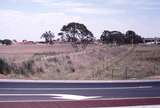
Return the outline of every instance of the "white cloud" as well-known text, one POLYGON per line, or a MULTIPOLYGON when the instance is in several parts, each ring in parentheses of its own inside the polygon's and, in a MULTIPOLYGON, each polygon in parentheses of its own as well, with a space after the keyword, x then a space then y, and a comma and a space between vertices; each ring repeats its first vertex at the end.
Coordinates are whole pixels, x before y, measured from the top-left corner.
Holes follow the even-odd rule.
POLYGON ((47 5, 54 6, 67 7, 82 7, 91 6, 91 4, 87 4, 79 2, 67 1, 60 1, 56 2, 53 2, 47 5))
POLYGON ((40 35, 47 30, 51 30, 56 33, 61 29, 62 25, 63 25, 69 22, 74 21, 79 21, 80 19, 80 17, 76 16, 68 16, 63 13, 56 13, 52 12, 46 13, 38 13, 34 14, 30 13, 24 13, 19 11, 7 10, 1 10, 0 13, 0 19, 1 17, 0 24, 0 30, 1 38, 10 38, 14 39, 14 38, 22 40, 24 39, 28 39, 35 40, 39 39, 40 35))
MULTIPOLYGON (((123 13, 124 10, 119 9, 115 9, 106 7, 99 7, 95 6, 98 5, 94 3, 94 1, 89 3, 89 2, 76 1, 70 0, 64 0, 60 1, 52 0, 13 0, 19 2, 20 2, 24 1, 22 2, 28 2, 40 4, 45 7, 55 11, 56 10, 63 12, 71 12, 71 13, 73 12, 77 14, 77 13, 84 14, 114 14, 123 13)), ((113 3, 114 4, 125 3, 127 3, 125 2, 129 0, 108 0, 107 2, 111 4, 113 3), (119 1, 124 1, 122 2, 119 1)))
POLYGON ((12 0, 10 1, 18 3, 23 2, 28 2, 41 4, 48 3, 51 1, 49 0, 12 0))
POLYGON ((44 4, 45 4, 49 3, 49 0, 29 0, 33 3, 44 4))
POLYGON ((67 0, 11 0, 18 3, 19 1, 19 3, 24 2, 34 3, 43 5, 44 6, 50 7, 54 6, 63 7, 76 7, 87 6, 91 4, 88 4, 80 2, 73 1, 67 0))
POLYGON ((81 7, 77 8, 72 8, 72 12, 81 13, 85 14, 89 14, 102 15, 106 15, 117 14, 124 13, 124 11, 122 10, 117 10, 106 8, 100 8, 86 7, 81 7))
MULTIPOLYGON (((128 29, 133 29, 139 33, 143 36, 152 36, 152 34, 160 32, 158 31, 160 23, 158 21, 160 15, 153 15, 154 11, 159 9, 160 1, 156 0, 119 0, 94 0, 88 3, 78 0, 62 0, 64 1, 56 0, 11 0, 18 3, 25 2, 21 4, 27 7, 23 7, 22 9, 26 11, 15 11, 13 6, 10 7, 14 10, 0 10, 0 33, 1 37, 4 36, 3 38, 30 39, 35 40, 39 39, 40 35, 47 30, 51 30, 56 33, 61 29, 62 25, 66 24, 73 21, 82 23, 86 25, 92 32, 98 36, 102 33, 104 29, 111 30, 118 30, 124 32, 128 29), (29 6, 30 3, 39 4, 38 6, 40 7, 38 11, 31 12, 28 8, 34 8, 29 6), (151 18, 146 18, 151 16, 153 21, 150 21, 151 18), (149 9, 152 15, 148 14, 149 9), (45 12, 47 13, 42 13, 42 11, 45 12)), ((15 9, 21 9, 21 7, 23 6, 19 7, 15 9)))

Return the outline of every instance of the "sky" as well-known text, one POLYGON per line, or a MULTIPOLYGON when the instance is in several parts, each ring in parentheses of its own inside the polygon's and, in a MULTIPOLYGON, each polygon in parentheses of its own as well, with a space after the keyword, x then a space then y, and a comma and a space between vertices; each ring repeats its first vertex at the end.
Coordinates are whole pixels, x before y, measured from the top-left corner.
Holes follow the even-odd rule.
POLYGON ((159 22, 160 16, 160 0, 0 0, 0 39, 4 39, 6 38, 19 40, 20 41, 25 39, 27 40, 31 40, 35 41, 40 40, 40 36, 45 32, 51 30, 57 37, 57 33, 59 33, 63 25, 66 25, 71 22, 77 22, 85 24, 90 31, 92 31, 95 37, 99 38, 104 30, 111 30, 109 31, 115 30, 120 31, 124 33, 128 30, 134 30, 135 32, 143 37, 160 37, 160 20, 159 22))

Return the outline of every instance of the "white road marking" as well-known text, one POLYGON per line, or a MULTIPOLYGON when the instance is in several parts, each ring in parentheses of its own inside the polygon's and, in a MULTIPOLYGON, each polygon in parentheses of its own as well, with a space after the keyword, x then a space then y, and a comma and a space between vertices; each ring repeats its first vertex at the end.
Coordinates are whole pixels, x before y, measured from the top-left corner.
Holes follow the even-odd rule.
POLYGON ((129 89, 143 89, 152 88, 152 86, 137 86, 135 87, 111 87, 105 88, 107 87, 95 88, 0 88, 0 90, 34 90, 38 91, 47 90, 114 90, 129 89))
POLYGON ((16 96, 20 97, 27 96, 49 96, 51 98, 61 99, 76 100, 84 100, 89 99, 102 98, 101 96, 84 96, 78 95, 64 94, 0 94, 0 96, 4 96, 8 97, 9 96, 14 96, 12 97, 16 96))
POLYGON ((56 94, 0 94, 0 96, 54 96, 56 94))
MULTIPOLYGON (((110 100, 121 100, 136 99, 152 99, 152 98, 156 99, 160 99, 160 97, 140 97, 126 98, 105 98, 98 96, 88 96, 91 97, 96 97, 94 98, 90 99, 92 98, 88 99, 88 100, 92 101, 90 100, 96 100, 98 97, 98 100, 107 100, 105 101, 110 100)), ((53 99, 44 100, 40 99, 42 100, 31 100, 33 99, 29 100, 18 100, 14 99, 16 100, 0 100, 0 104, 2 102, 46 102, 61 101, 69 101, 72 99, 68 100, 70 99, 59 100, 61 99, 57 100, 51 100, 53 99)), ((50 98, 55 98, 53 97, 52 97, 53 95, 55 96, 59 94, 56 94, 54 95, 54 94, 49 95, 50 94, 45 95, 47 94, 39 94, 42 96, 47 96, 47 95, 51 96, 50 98)), ((27 95, 25 96, 29 95, 27 96, 33 96, 33 94, 28 94, 30 95, 26 94, 21 94, 18 96, 27 95)), ((1 94, 0 95, 1 98, 1 95, 4 96, 9 94, 1 94)), ((17 94, 11 94, 13 96, 17 94)), ((35 97, 37 95, 38 97, 38 94, 35 94, 35 97)), ((68 95, 66 94, 61 94, 64 95, 68 95)))
POLYGON ((63 99, 76 100, 83 100, 90 99, 101 98, 101 96, 86 96, 76 95, 62 94, 58 94, 54 95, 58 97, 51 97, 54 98, 63 99))
POLYGON ((74 96, 72 97, 76 96, 74 97, 78 96, 76 97, 81 97, 84 98, 82 97, 91 98, 89 99, 94 98, 99 98, 99 100, 120 100, 135 99, 144 99, 153 98, 157 99, 155 98, 159 99, 160 97, 156 96, 158 97, 135 97, 121 98, 102 98, 102 96, 85 96, 79 95, 65 94, 0 94, 0 98, 2 95, 3 97, 7 96, 5 97, 10 96, 14 96, 12 97, 17 96, 17 97, 30 96, 47 96, 55 98, 56 96, 56 98, 59 97, 65 97, 74 96))
POLYGON ((160 108, 160 105, 147 105, 145 106, 129 106, 117 107, 89 107, 92 108, 160 108))
POLYGON ((15 79, 14 80, 8 79, 0 79, 0 82, 8 82, 12 83, 16 82, 21 83, 27 83, 25 82, 30 83, 137 83, 141 82, 139 83, 143 82, 141 83, 150 82, 160 82, 160 80, 156 79, 157 80, 106 80, 108 81, 102 80, 93 80, 95 81, 91 80, 21 80, 17 79, 19 80, 15 79))

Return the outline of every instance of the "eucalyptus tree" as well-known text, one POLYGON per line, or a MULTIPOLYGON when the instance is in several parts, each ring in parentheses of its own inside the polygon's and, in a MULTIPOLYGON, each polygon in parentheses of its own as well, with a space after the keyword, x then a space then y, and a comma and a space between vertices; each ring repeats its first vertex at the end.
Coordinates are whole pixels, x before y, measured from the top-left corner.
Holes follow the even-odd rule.
POLYGON ((67 25, 64 25, 62 28, 60 33, 59 34, 63 40, 68 41, 66 42, 71 42, 73 47, 77 48, 79 46, 77 45, 82 45, 82 48, 86 48, 88 44, 89 44, 94 41, 94 36, 92 32, 88 30, 86 26, 83 24, 72 22, 67 25))
POLYGON ((53 44, 53 40, 55 36, 53 32, 49 31, 46 32, 41 35, 41 38, 44 38, 46 43, 53 44))

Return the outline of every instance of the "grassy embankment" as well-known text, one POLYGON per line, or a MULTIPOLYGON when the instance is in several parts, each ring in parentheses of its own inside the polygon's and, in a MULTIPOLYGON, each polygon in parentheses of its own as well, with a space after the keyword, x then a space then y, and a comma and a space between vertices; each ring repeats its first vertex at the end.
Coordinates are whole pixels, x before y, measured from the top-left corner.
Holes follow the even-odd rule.
POLYGON ((127 45, 123 46, 112 47, 108 45, 91 45, 86 49, 82 51, 77 52, 68 44, 57 44, 52 46, 44 45, 20 45, 4 46, 0 46, 0 78, 17 79, 37 79, 70 80, 97 80, 120 79, 148 79, 157 78, 160 73, 160 46, 150 46, 140 45, 132 47, 127 45))

